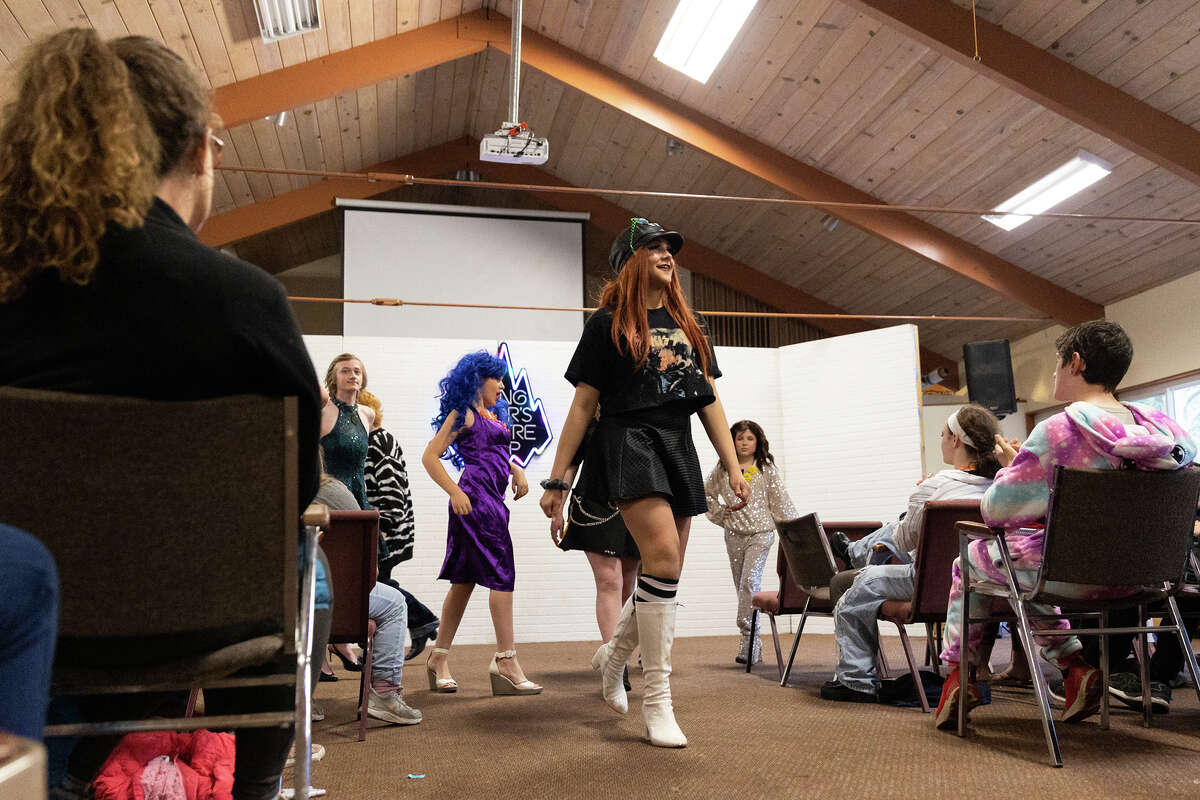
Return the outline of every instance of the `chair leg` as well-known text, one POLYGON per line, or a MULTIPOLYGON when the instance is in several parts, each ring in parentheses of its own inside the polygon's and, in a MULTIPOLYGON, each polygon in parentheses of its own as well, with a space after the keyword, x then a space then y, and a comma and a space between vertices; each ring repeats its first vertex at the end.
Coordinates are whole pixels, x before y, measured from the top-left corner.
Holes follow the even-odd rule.
POLYGON ((1189 637, 1183 624, 1181 615, 1174 597, 1167 597, 1168 605, 1176 625, 1181 648, 1185 659, 1185 663, 1192 681, 1198 700, 1200 700, 1200 680, 1198 676, 1200 668, 1189 637))
MULTIPOLYGON (((967 702, 969 687, 969 676, 970 668, 969 653, 970 631, 970 578, 969 568, 964 570, 961 617, 962 622, 959 669, 959 699, 957 713, 957 735, 964 738, 967 734, 967 702)), ((962 565, 966 565, 966 549, 964 545, 962 565)))
POLYGON ((891 678, 890 668, 882 646, 882 639, 879 633, 877 625, 876 635, 877 647, 877 654, 878 668, 882 678, 887 679, 891 678))
POLYGON ((758 634, 758 627, 759 611, 756 607, 752 613, 750 628, 749 648, 746 661, 746 673, 751 673, 753 664, 754 644, 758 634))
POLYGON ((374 636, 369 634, 364 648, 360 687, 359 732, 358 741, 365 741, 366 735, 368 714, 367 709, 369 701, 370 689, 372 685, 373 650, 374 636))
POLYGON ((940 665, 940 649, 935 649, 935 647, 939 647, 941 643, 935 644, 935 634, 936 628, 934 623, 925 623, 926 633, 924 652, 925 656, 924 664, 933 668, 936 670, 940 665))
MULTIPOLYGON (((1017 623, 1022 643, 1024 647, 1038 701, 1039 711, 1042 718, 1043 730, 1051 760, 1051 766, 1062 767, 1063 763, 1056 729, 1050 711, 1048 690, 1045 677, 1040 668, 1038 661, 1038 654, 1032 634, 1029 619, 1023 601, 1018 597, 1011 601, 1017 612, 1018 618, 1017 623)), ((1013 577, 1010 572, 1010 582, 1013 577)))
POLYGON ((957 731, 958 737, 965 737, 967 733, 967 718, 968 678, 970 667, 969 651, 970 633, 970 603, 971 587, 970 564, 968 556, 969 538, 964 534, 960 534, 960 549, 959 561, 962 586, 961 607, 961 632, 959 658, 959 693, 957 731))
POLYGON ((316 526, 305 526, 305 559, 302 577, 299 620, 296 638, 296 682, 294 796, 298 800, 307 800, 311 794, 312 697, 311 680, 314 619, 317 536, 316 526))
MULTIPOLYGON (((1102 680, 1104 688, 1101 701, 1101 713, 1100 726, 1101 730, 1109 730, 1109 694, 1108 689, 1109 683, 1108 634, 1099 634, 1099 657, 1101 664, 1102 680)), ((1101 611, 1099 625, 1102 629, 1108 627, 1108 611, 1101 611)))
POLYGON ((768 618, 770 622, 774 647, 776 656, 778 674, 782 686, 784 667, 777 627, 776 619, 774 614, 768 614, 768 618))
POLYGON ((918 666, 915 661, 910 642, 907 632, 902 624, 897 623, 897 627, 905 652, 914 683, 914 688, 916 689, 923 713, 930 713, 930 709, 918 666))
POLYGON ((806 599, 804 610, 801 614, 800 620, 791 651, 780 684, 782 686, 786 686, 793 664, 806 621, 808 608, 811 601, 811 597, 806 599))
MULTIPOLYGON (((1149 677, 1149 663, 1150 657, 1148 645, 1148 633, 1142 631, 1138 636, 1140 663, 1140 673, 1143 703, 1144 727, 1152 727, 1152 705, 1150 696, 1149 677)), ((1147 619, 1147 610, 1145 606, 1138 606, 1138 622, 1139 626, 1145 626, 1147 619)))

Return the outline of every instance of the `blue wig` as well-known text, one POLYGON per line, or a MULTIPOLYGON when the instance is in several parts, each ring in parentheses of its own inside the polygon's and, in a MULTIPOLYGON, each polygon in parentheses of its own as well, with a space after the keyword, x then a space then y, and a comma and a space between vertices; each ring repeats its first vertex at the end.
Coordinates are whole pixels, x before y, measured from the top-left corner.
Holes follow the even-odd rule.
MULTIPOLYGON (((467 411, 477 400, 479 391, 485 379, 490 378, 503 380, 507 372, 506 362, 485 351, 477 351, 463 356, 449 373, 439 382, 440 398, 439 414, 432 419, 433 430, 439 430, 452 411, 459 412, 453 428, 458 431, 464 423, 467 411)), ((507 428, 510 424, 509 406, 505 398, 499 397, 495 406, 490 409, 507 428)), ((464 463, 453 445, 442 457, 447 458, 460 469, 464 463)))

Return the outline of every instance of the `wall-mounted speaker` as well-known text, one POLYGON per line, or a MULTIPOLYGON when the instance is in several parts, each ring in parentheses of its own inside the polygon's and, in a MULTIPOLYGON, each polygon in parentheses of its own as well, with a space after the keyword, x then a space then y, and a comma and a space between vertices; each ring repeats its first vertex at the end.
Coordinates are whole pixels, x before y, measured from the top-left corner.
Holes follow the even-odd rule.
POLYGON ((967 343, 963 345, 963 352, 969 401, 985 406, 1000 418, 1016 412, 1017 406, 1010 351, 1010 342, 1006 339, 967 343))

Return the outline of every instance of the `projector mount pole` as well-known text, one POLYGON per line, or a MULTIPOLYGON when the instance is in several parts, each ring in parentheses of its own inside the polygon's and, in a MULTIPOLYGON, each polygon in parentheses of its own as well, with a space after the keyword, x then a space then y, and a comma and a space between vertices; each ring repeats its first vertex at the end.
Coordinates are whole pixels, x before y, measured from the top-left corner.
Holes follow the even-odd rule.
POLYGON ((521 121, 519 109, 523 0, 512 0, 510 56, 510 95, 507 115, 500 128, 491 134, 484 135, 480 141, 480 160, 505 163, 541 165, 547 163, 549 156, 549 143, 546 138, 535 136, 529 125, 521 121))
POLYGON ((511 39, 510 68, 510 91, 509 114, 505 122, 506 126, 514 126, 520 123, 518 105, 520 86, 521 52, 522 23, 523 11, 523 0, 512 0, 511 39))

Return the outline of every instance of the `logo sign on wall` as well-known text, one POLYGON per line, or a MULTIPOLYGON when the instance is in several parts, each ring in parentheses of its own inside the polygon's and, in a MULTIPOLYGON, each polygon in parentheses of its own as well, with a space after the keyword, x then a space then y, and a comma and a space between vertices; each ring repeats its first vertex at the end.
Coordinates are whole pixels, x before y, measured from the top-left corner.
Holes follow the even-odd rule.
POLYGON ((503 381, 502 397, 509 403, 512 438, 510 444, 510 459, 524 469, 535 456, 540 456, 547 448, 553 439, 552 429, 543 407, 541 398, 534 396, 528 375, 524 368, 516 370, 507 343, 501 342, 496 355, 508 366, 503 381))

